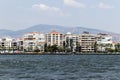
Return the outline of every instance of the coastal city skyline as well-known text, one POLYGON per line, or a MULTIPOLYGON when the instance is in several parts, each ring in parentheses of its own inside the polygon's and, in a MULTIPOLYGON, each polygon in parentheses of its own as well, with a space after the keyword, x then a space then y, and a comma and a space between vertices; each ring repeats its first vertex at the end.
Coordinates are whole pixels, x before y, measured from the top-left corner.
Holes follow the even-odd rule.
POLYGON ((0 20, 1 24, 0 25, 0 29, 4 29, 15 30, 24 29, 35 25, 42 24, 46 24, 61 25, 69 27, 70 26, 80 26, 90 28, 97 29, 114 32, 120 33, 119 30, 120 23, 119 22, 119 15, 120 11, 119 10, 120 6, 119 3, 120 1, 116 0, 117 1, 110 0, 112 1, 106 0, 100 0, 102 1, 96 0, 89 1, 87 0, 50 0, 52 1, 46 0, 31 0, 27 1, 5 0, 0 0, 0 7, 1 11, 0 15, 1 19, 0 20))
POLYGON ((44 54, 44 51, 46 55, 46 52, 78 52, 78 53, 83 52, 117 52, 119 48, 119 42, 114 42, 111 35, 103 33, 93 34, 88 33, 90 32, 84 31, 83 33, 79 34, 73 34, 70 32, 68 32, 64 34, 60 32, 54 30, 44 34, 45 33, 37 32, 30 32, 23 35, 24 36, 19 38, 5 37, 5 36, 0 38, 0 53, 4 53, 6 52, 10 53, 12 51, 17 51, 17 53, 22 53, 29 52, 27 53, 34 52, 39 52, 44 54))
POLYGON ((0 80, 120 80, 120 26, 120 9, 119 11, 120 5, 120 0, 0 0, 0 11, 1 9, 0 16, 0 80))

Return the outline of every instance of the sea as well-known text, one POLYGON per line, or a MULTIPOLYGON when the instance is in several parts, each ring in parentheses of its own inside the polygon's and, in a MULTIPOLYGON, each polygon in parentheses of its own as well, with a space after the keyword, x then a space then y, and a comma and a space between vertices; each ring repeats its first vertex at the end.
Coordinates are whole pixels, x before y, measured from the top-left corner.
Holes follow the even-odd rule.
POLYGON ((120 80, 120 55, 0 55, 0 80, 120 80))

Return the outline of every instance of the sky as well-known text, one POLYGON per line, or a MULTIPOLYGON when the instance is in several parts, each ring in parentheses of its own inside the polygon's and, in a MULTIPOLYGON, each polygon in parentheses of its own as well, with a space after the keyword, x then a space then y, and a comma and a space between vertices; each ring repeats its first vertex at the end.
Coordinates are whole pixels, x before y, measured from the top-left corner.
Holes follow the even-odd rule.
POLYGON ((114 32, 119 33, 120 33, 120 4, 119 6, 120 0, 0 0, 0 29, 18 30, 27 28, 35 25, 42 24, 46 24, 59 25, 71 27, 72 26, 80 26, 90 28, 97 29, 114 32))

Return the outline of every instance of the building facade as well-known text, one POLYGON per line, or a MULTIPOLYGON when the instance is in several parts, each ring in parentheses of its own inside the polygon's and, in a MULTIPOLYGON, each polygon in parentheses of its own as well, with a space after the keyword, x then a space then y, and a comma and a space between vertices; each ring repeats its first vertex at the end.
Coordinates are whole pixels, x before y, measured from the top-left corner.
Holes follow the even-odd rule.
POLYGON ((25 34, 23 38, 23 46, 24 50, 30 51, 39 50, 41 51, 39 52, 44 52, 45 36, 45 35, 39 32, 31 32, 26 34, 25 34))
POLYGON ((69 32, 65 34, 63 34, 59 32, 55 31, 52 31, 50 32, 45 35, 43 33, 37 32, 31 32, 24 34, 25 35, 21 38, 16 39, 9 37, 0 37, 0 52, 6 52, 14 50, 24 52, 22 51, 27 51, 31 52, 34 51, 39 50, 39 52, 44 52, 44 50, 47 49, 43 47, 57 45, 58 49, 59 52, 61 48, 62 51, 79 52, 87 52, 106 51, 111 48, 111 49, 115 50, 116 44, 116 43, 112 41, 112 36, 108 34, 98 33, 100 34, 89 34, 89 32, 83 32, 82 34, 76 35, 78 34, 73 34, 70 32, 69 32))
POLYGON ((46 35, 46 39, 47 47, 48 45, 53 46, 51 45, 63 46, 63 41, 64 37, 62 33, 55 31, 53 31, 47 34, 46 35))
POLYGON ((96 39, 98 46, 98 51, 105 51, 105 48, 109 48, 112 47, 113 42, 112 41, 112 36, 108 34, 104 34, 100 33, 96 35, 96 39))
POLYGON ((16 39, 9 37, 1 37, 0 40, 0 50, 2 53, 5 52, 9 52, 17 49, 17 43, 16 39))
POLYGON ((19 51, 23 51, 23 38, 17 38, 17 42, 18 48, 19 51))
POLYGON ((70 49, 74 52, 76 51, 76 49, 78 42, 78 35, 74 34, 73 34, 70 32, 69 32, 64 35, 64 39, 66 47, 70 49))
POLYGON ((79 43, 81 47, 81 51, 84 52, 94 52, 94 50, 95 38, 94 34, 89 34, 88 32, 84 32, 84 33, 79 35, 79 43))

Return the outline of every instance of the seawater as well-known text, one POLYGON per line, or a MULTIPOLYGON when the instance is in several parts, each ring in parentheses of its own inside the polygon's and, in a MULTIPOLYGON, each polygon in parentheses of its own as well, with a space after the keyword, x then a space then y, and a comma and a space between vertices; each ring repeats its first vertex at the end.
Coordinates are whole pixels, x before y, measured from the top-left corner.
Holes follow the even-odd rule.
POLYGON ((0 55, 0 80, 120 80, 120 55, 0 55))

